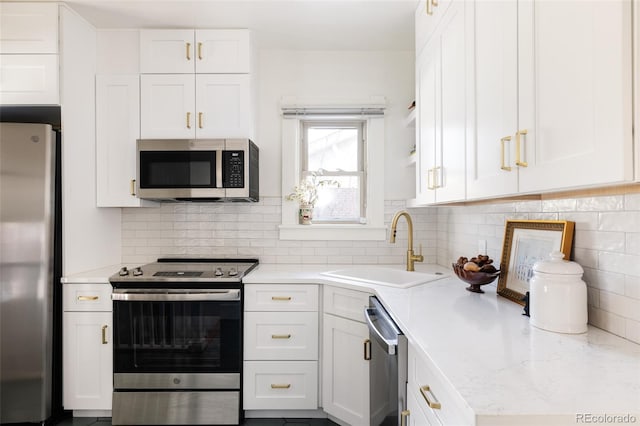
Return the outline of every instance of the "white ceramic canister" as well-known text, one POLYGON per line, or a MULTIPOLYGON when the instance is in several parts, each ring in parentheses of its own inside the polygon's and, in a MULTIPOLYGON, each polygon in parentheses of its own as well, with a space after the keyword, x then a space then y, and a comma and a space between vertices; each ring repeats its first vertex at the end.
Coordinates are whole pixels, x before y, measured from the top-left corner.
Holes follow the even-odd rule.
POLYGON ((587 311, 587 289, 586 284, 582 279, 583 269, 578 263, 563 260, 564 254, 557 251, 551 253, 549 259, 537 262, 533 267, 533 276, 530 281, 530 323, 536 327, 551 331, 565 333, 582 333, 587 331, 588 316, 587 311))

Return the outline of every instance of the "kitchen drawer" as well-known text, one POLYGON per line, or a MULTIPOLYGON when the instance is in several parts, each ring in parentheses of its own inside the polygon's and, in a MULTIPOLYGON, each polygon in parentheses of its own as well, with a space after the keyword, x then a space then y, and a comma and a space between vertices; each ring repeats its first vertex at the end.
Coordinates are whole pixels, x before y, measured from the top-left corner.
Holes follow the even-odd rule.
POLYGON ((407 396, 407 410, 409 414, 407 425, 412 426, 440 426, 441 423, 433 411, 425 407, 424 399, 420 398, 416 392, 409 392, 407 396))
POLYGON ((325 285, 323 290, 324 294, 323 300, 324 302, 324 312, 360 322, 365 322, 364 313, 364 309, 369 306, 369 293, 357 291, 325 285))
POLYGON ((298 312, 294 313, 288 312, 281 313, 277 312, 245 312, 244 317, 245 322, 244 327, 245 332, 244 339, 244 360, 318 360, 318 312, 298 312))
POLYGON ((244 361, 243 393, 243 409, 247 410, 254 409, 318 409, 318 365, 316 361, 281 362, 276 361, 244 361))
POLYGON ((279 312, 288 311, 318 311, 318 285, 296 284, 292 285, 288 284, 277 284, 273 285, 263 284, 258 284, 254 285, 248 284, 244 287, 245 293, 245 311, 275 311, 279 312))
POLYGON ((63 311, 112 311, 112 302, 111 298, 112 288, 110 284, 63 284, 63 311))
POLYGON ((407 392, 409 396, 413 395, 424 415, 430 423, 447 425, 454 424, 473 424, 473 414, 462 399, 425 354, 410 344, 408 352, 408 377, 407 392), (434 405, 439 403, 439 407, 429 406, 428 400, 434 405))

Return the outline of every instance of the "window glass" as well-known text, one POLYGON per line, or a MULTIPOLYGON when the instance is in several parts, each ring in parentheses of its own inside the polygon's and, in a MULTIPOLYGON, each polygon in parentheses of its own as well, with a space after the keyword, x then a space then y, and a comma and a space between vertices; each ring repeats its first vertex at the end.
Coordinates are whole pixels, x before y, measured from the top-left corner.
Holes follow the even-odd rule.
POLYGON ((365 184, 364 153, 365 146, 364 139, 364 122, 333 122, 326 120, 303 121, 302 156, 301 179, 306 179, 311 182, 316 181, 318 190, 318 198, 314 207, 313 218, 313 223, 365 223, 365 184))

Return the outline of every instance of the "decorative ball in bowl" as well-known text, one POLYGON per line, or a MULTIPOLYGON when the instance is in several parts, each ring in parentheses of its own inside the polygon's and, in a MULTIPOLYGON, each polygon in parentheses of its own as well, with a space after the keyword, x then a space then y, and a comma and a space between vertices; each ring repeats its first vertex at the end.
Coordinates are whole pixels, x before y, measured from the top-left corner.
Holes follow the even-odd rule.
POLYGON ((464 257, 459 258, 457 263, 452 264, 454 272, 459 279, 471 285, 465 289, 476 293, 485 293, 480 287, 494 281, 500 275, 500 271, 495 268, 492 264, 492 260, 487 255, 479 255, 469 260, 464 257))

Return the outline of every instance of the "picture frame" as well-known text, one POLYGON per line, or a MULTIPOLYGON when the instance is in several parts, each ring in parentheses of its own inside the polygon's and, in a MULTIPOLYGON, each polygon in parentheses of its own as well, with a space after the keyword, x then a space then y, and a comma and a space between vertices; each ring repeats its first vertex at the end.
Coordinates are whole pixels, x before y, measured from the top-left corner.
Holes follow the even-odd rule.
POLYGON ((501 269, 497 290, 498 295, 502 296, 522 305, 525 304, 524 297, 529 288, 529 281, 532 276, 532 268, 535 262, 546 259, 552 251, 560 251, 565 255, 564 259, 569 260, 571 251, 575 223, 570 221, 534 220, 507 220, 505 227, 500 269, 501 269))

